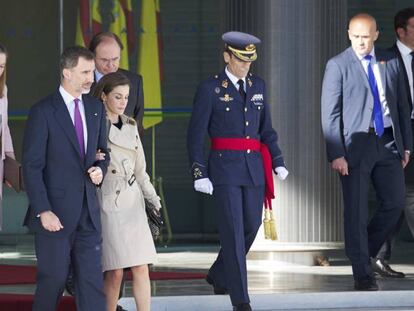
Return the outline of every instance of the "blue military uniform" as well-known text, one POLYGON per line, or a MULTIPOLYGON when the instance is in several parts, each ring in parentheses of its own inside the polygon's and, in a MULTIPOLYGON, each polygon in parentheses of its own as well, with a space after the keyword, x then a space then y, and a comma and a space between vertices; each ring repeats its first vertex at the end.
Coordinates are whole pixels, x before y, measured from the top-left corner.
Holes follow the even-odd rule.
POLYGON ((244 99, 229 78, 224 69, 220 74, 208 79, 200 84, 194 100, 192 114, 188 130, 188 150, 191 166, 191 170, 194 179, 209 178, 214 186, 213 195, 216 201, 221 249, 217 259, 209 271, 209 277, 214 281, 214 285, 228 290, 233 304, 250 303, 247 288, 246 255, 253 242, 260 226, 263 205, 265 180, 261 153, 251 150, 211 150, 207 165, 204 152, 205 148, 205 141, 207 134, 211 138, 241 138, 258 140, 268 146, 272 159, 272 168, 284 166, 283 157, 277 143, 278 135, 272 127, 269 108, 266 100, 265 83, 260 77, 250 73, 246 78, 245 88, 246 98, 244 99))

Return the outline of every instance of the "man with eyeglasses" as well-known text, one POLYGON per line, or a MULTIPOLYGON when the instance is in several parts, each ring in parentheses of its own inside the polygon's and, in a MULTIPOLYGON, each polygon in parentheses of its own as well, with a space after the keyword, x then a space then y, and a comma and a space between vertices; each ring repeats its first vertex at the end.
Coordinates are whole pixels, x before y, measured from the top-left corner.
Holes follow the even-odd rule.
POLYGON ((141 76, 130 71, 119 68, 121 53, 123 46, 118 36, 111 32, 102 32, 95 35, 92 39, 89 45, 89 49, 95 54, 95 64, 96 68, 95 73, 95 82, 98 82, 104 75, 118 71, 127 76, 131 83, 131 87, 127 106, 125 112, 125 114, 135 119, 137 123, 140 135, 142 136, 143 132, 143 127, 142 125, 144 110, 143 85, 141 76))

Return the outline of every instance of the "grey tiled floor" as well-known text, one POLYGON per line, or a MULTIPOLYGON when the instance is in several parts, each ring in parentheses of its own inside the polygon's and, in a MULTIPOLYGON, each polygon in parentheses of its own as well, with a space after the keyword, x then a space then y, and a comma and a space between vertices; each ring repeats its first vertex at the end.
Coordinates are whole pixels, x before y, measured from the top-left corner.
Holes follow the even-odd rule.
MULTIPOLYGON (((259 294, 306 293, 353 292, 353 282, 350 265, 340 250, 330 257, 331 265, 326 267, 297 265, 265 260, 248 260, 249 291, 253 295, 259 294)), ((154 270, 207 272, 209 267, 216 257, 218 247, 213 245, 208 246, 198 245, 186 246, 159 248, 158 262, 153 268, 154 270)), ((407 277, 403 279, 385 279, 379 278, 379 284, 382 291, 410 291, 414 289, 414 242, 399 242, 395 248, 392 267, 396 270, 405 272, 407 277)), ((153 297, 175 296, 212 295, 212 288, 203 280, 173 280, 169 281, 152 281, 152 293, 153 297)), ((0 264, 35 264, 33 245, 30 240, 18 241, 17 246, 12 242, 7 245, 0 244, 0 264)), ((0 287, 0 293, 34 293, 34 285, 9 285, 0 287)), ((335 310, 414 310, 414 306, 409 308, 405 307, 395 308, 391 306, 387 308, 339 309, 335 310)), ((127 283, 125 297, 131 297, 130 283, 127 283)), ((318 309, 306 309, 310 310, 320 310, 318 309)))

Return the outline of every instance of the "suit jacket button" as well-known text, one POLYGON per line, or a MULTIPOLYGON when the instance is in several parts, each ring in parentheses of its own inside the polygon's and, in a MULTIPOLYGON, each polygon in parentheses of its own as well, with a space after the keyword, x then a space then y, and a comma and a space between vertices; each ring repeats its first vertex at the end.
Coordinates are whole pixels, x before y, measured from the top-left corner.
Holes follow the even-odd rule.
POLYGON ((120 190, 116 190, 116 194, 119 195, 120 194, 120 190))
POLYGON ((114 175, 116 172, 116 170, 114 169, 111 171, 114 175))
POLYGON ((249 122, 247 120, 245 124, 246 124, 247 127, 249 124, 249 122))

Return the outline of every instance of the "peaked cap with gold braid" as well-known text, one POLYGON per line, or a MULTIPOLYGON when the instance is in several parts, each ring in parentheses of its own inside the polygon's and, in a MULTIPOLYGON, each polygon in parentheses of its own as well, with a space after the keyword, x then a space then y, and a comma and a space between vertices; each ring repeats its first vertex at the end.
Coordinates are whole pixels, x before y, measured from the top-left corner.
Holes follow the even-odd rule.
POLYGON ((257 60, 256 45, 262 43, 260 39, 252 35, 243 32, 231 31, 232 32, 227 32, 222 35, 223 40, 227 49, 232 52, 233 55, 239 59, 246 62, 251 62, 257 60))

